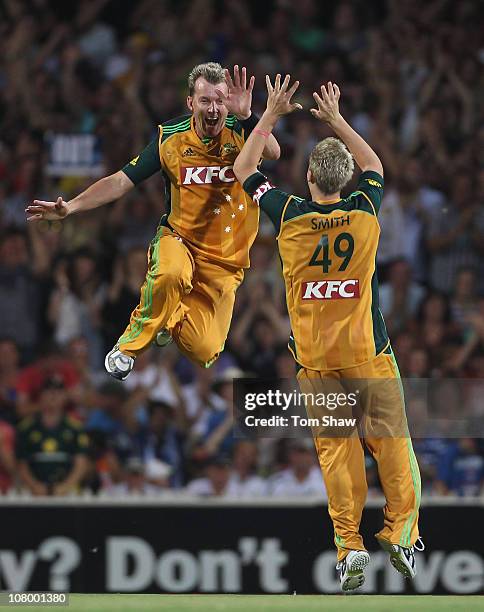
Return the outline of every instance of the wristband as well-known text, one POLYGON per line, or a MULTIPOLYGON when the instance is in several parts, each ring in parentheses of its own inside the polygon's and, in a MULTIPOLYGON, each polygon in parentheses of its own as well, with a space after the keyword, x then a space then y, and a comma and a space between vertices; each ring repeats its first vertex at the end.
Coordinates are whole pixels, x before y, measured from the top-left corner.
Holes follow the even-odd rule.
POLYGON ((267 138, 270 136, 270 132, 264 130, 258 129, 254 129, 253 132, 261 135, 265 138, 267 138))
POLYGON ((248 135, 254 129, 259 121, 259 117, 254 113, 252 112, 250 116, 246 119, 241 120, 241 119, 238 120, 240 125, 244 128, 245 131, 248 135))

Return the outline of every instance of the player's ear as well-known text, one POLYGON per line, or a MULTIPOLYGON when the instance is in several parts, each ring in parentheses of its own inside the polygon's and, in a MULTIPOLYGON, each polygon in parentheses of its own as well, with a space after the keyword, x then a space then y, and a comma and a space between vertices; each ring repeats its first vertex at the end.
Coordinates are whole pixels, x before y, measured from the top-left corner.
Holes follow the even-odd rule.
POLYGON ((186 101, 188 109, 193 112, 193 98, 191 96, 187 96, 187 100, 186 101))
POLYGON ((307 175, 307 182, 311 184, 313 184, 316 182, 314 178, 313 174, 309 167, 308 166, 307 175))

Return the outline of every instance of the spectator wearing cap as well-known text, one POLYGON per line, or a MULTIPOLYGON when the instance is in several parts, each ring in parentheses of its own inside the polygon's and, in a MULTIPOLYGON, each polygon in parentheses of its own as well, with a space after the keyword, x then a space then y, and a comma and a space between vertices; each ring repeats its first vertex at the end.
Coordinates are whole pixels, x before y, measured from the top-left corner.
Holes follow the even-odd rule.
POLYGON ((268 486, 270 494, 274 496, 285 497, 292 497, 311 496, 326 497, 326 493, 320 468, 316 464, 316 455, 313 440, 308 438, 294 440, 290 445, 288 467, 280 472, 273 475, 269 480, 268 486))
POLYGON ((65 415, 65 409, 68 397, 62 376, 54 376, 44 380, 39 399, 39 411, 33 416, 22 421, 17 428, 16 454, 18 462, 18 472, 23 485, 34 495, 65 495, 78 490, 86 473, 88 465, 87 453, 88 449, 88 439, 79 423, 65 415))
POLYGON ((53 343, 49 343, 44 348, 40 359, 20 371, 17 381, 17 415, 21 418, 33 415, 39 408, 38 400, 45 383, 47 379, 54 377, 61 380, 68 400, 75 401, 77 394, 77 388, 79 381, 79 377, 74 367, 70 361, 64 357, 59 348, 53 343))
POLYGON ((146 496, 151 497, 160 495, 163 490, 159 487, 154 485, 148 481, 145 465, 143 461, 140 457, 133 456, 127 461, 122 482, 108 489, 103 491, 103 496, 117 497, 136 496, 146 496))
POLYGON ((187 485, 186 490, 189 494, 204 497, 208 497, 212 496, 221 497, 226 496, 230 477, 230 461, 227 456, 220 455, 217 457, 212 457, 207 460, 204 470, 204 476, 193 480, 187 485))

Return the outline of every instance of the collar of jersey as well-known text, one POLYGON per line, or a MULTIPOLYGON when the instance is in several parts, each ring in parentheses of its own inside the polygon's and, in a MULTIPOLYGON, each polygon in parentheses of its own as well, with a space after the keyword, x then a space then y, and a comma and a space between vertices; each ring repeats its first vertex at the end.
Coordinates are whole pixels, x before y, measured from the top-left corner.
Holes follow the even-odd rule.
POLYGON ((331 205, 336 203, 342 201, 341 198, 335 198, 337 199, 327 200, 314 200, 314 202, 320 205, 331 205))

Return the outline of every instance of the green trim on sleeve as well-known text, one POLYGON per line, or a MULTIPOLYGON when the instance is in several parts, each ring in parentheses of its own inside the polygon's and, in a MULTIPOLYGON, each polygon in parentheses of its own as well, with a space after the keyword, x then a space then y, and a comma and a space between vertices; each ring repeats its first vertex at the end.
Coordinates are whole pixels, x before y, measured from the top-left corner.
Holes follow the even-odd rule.
POLYGON ((361 192, 365 194, 373 206, 377 215, 380 209, 383 196, 384 184, 383 176, 376 172, 372 171, 365 171, 360 176, 357 188, 357 192, 361 192))

